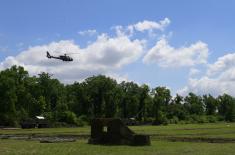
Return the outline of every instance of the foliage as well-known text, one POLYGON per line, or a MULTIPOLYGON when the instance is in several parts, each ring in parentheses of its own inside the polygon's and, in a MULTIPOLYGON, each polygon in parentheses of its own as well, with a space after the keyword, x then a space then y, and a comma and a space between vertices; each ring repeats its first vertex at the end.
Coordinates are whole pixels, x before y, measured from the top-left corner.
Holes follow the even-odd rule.
POLYGON ((189 114, 194 115, 192 114, 201 115, 204 113, 204 107, 201 96, 197 96, 197 95, 191 92, 188 94, 189 95, 185 97, 184 102, 185 102, 184 105, 186 109, 189 113, 189 114))
POLYGON ((195 94, 191 92, 185 97, 178 95, 172 97, 170 90, 165 87, 159 86, 152 89, 147 84, 139 85, 133 82, 124 82, 118 83, 114 79, 101 75, 89 77, 82 82, 77 82, 65 85, 58 80, 53 78, 52 75, 43 72, 36 76, 31 77, 23 67, 17 66, 13 66, 0 72, 0 126, 18 126, 22 120, 29 118, 34 118, 39 115, 44 115, 52 124, 71 125, 80 125, 89 124, 90 120, 95 117, 117 117, 125 119, 135 118, 139 123, 150 123, 151 120, 153 124, 184 123, 202 123, 222 121, 226 121, 235 122, 235 98, 227 94, 214 97, 209 94, 201 96, 195 94))
POLYGON ((155 118, 154 122, 153 120, 153 125, 161 125, 159 124, 167 125, 168 123, 168 121, 165 115, 162 111, 160 111, 156 114, 158 114, 155 118))
POLYGON ((235 99, 231 96, 227 95, 229 94, 225 94, 223 95, 218 97, 219 107, 218 105, 218 110, 220 115, 223 116, 226 121, 235 121, 235 99))

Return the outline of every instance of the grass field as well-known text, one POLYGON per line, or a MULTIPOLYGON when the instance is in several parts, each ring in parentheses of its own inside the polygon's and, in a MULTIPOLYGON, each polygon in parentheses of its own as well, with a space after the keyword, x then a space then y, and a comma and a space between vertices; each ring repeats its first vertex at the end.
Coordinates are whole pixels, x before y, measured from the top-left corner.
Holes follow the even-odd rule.
POLYGON ((10 138, 8 139, 0 139, 0 154, 45 154, 58 154, 56 155, 65 154, 88 155, 119 155, 117 154, 126 155, 157 155, 155 154, 164 155, 178 155, 182 154, 203 155, 235 155, 235 123, 217 123, 215 124, 193 124, 179 125, 157 126, 137 126, 129 127, 137 133, 143 133, 151 135, 151 146, 143 146, 139 147, 129 146, 115 146, 93 145, 87 144, 87 137, 90 131, 89 127, 73 128, 61 128, 39 129, 29 129, 21 130, 23 129, 9 130, 0 130, 0 135, 18 135, 33 136, 37 135, 44 136, 57 136, 61 135, 82 136, 75 142, 51 143, 40 143, 39 141, 31 140, 18 140, 10 138))

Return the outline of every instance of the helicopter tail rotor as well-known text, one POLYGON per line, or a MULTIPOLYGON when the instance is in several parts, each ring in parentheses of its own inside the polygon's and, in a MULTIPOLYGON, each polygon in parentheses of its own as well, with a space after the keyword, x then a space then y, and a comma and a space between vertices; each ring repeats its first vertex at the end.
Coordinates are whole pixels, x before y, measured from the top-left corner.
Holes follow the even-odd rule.
POLYGON ((51 58, 51 56, 47 50, 47 57, 50 58, 51 58))

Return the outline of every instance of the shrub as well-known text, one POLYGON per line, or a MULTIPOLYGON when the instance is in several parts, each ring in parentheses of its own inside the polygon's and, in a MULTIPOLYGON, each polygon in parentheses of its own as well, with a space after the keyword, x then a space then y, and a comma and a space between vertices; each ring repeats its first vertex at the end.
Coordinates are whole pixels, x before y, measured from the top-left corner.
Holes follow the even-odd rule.
POLYGON ((82 115, 77 118, 80 120, 85 124, 90 124, 90 120, 86 115, 82 115))
POLYGON ((76 124, 78 126, 83 126, 87 123, 84 121, 79 117, 78 119, 77 117, 76 124))
POLYGON ((44 112, 43 115, 46 119, 52 122, 54 121, 53 117, 53 113, 51 112, 44 112))
POLYGON ((77 120, 77 118, 75 114, 73 112, 69 111, 65 111, 65 122, 69 124, 76 124, 77 120))
POLYGON ((207 118, 209 123, 213 123, 217 122, 219 118, 216 116, 212 115, 208 115, 207 118))
POLYGON ((152 124, 153 123, 155 119, 152 117, 147 117, 144 119, 144 123, 147 124, 152 124))
POLYGON ((170 119, 167 121, 171 124, 178 124, 179 122, 179 120, 177 116, 172 116, 174 117, 170 119))
POLYGON ((165 114, 164 113, 160 111, 158 114, 158 115, 153 122, 153 125, 162 125, 160 124, 167 125, 168 123, 168 121, 165 114))
POLYGON ((18 122, 16 118, 17 117, 12 114, 0 114, 0 126, 6 126, 15 127, 19 126, 18 122))
POLYGON ((209 122, 207 116, 202 115, 200 116, 201 115, 198 116, 196 121, 198 122, 196 123, 208 123, 209 122))
POLYGON ((59 123, 60 122, 64 122, 70 124, 75 124, 76 126, 77 122, 77 118, 75 114, 73 112, 69 111, 65 111, 63 112, 59 112, 57 115, 59 123))

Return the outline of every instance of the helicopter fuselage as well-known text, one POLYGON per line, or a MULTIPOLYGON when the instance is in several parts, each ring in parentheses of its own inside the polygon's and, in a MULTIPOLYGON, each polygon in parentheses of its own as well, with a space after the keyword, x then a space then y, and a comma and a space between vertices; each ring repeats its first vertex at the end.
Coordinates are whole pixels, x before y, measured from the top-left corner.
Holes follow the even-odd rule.
POLYGON ((47 56, 49 59, 54 58, 55 59, 59 59, 63 61, 73 61, 73 58, 70 57, 65 54, 63 55, 57 56, 59 57, 53 56, 52 56, 48 53, 50 52, 47 52, 47 56))

